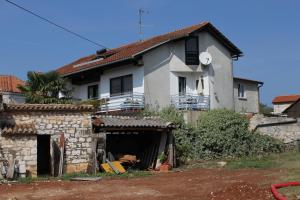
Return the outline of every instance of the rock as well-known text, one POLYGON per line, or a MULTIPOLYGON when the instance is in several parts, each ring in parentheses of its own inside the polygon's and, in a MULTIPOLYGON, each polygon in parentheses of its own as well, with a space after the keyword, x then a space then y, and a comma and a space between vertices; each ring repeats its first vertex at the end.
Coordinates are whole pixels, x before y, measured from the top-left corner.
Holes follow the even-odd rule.
POLYGON ((228 163, 224 161, 220 161, 216 163, 218 164, 218 165, 222 167, 223 167, 228 163))

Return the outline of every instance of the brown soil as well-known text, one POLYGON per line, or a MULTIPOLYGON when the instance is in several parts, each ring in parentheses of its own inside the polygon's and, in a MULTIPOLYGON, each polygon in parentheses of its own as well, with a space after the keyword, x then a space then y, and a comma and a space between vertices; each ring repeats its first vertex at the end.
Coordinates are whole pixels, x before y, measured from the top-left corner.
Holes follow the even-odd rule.
POLYGON ((173 199, 202 200, 264 200, 273 199, 272 195, 269 188, 270 184, 275 180, 272 172, 263 170, 257 170, 253 169, 241 170, 209 169, 193 169, 188 171, 178 172, 160 173, 153 176, 128 179, 105 179, 95 182, 50 181, 46 182, 37 182, 29 184, 0 185, 0 200, 15 199, 37 200, 44 199, 54 200, 73 199, 96 199, 128 200, 130 199, 143 200, 173 199))

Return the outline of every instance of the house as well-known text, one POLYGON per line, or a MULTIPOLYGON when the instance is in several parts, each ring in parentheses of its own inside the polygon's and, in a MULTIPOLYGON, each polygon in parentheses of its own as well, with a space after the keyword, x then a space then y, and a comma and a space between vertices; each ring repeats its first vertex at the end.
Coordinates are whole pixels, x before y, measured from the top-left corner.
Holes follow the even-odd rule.
MULTIPOLYGON (((96 53, 79 59, 56 70, 70 81, 70 86, 74 89, 73 96, 77 100, 96 99, 102 99, 104 103, 101 107, 101 112, 134 109, 142 109, 147 105, 154 108, 161 108, 166 106, 173 105, 178 109, 195 110, 205 110, 217 108, 225 108, 234 110, 235 105, 234 96, 233 67, 233 62, 242 56, 242 51, 237 47, 216 28, 210 22, 205 22, 144 40, 111 49, 106 49, 100 50, 96 53), (212 62, 207 65, 199 63, 199 54, 203 52, 208 52, 212 58, 212 62)), ((256 111, 253 107, 246 111, 256 111)))
POLYGON ((87 105, 59 104, 2 104, 0 95, 0 102, 1 106, 0 113, 0 166, 3 166, 3 161, 14 161, 25 167, 27 175, 31 176, 42 175, 58 175, 58 162, 61 154, 60 147, 64 142, 64 172, 68 173, 79 172, 87 172, 92 152, 92 125, 90 116, 94 109, 93 106, 87 105))
POLYGON ((260 87, 264 86, 263 85, 263 82, 254 80, 237 77, 234 77, 234 97, 235 111, 241 113, 259 113, 260 95, 260 87))
POLYGON ((287 108, 282 112, 283 114, 289 116, 287 117, 300 118, 300 98, 295 102, 293 103, 287 108))
POLYGON ((18 88, 18 85, 25 85, 25 82, 18 78, 14 76, 10 75, 0 75, 0 94, 2 94, 4 103, 24 103, 25 101, 25 97, 18 88))
POLYGON ((300 94, 293 94, 295 95, 278 96, 274 98, 272 102, 274 107, 274 114, 281 114, 289 107, 300 99, 300 94))

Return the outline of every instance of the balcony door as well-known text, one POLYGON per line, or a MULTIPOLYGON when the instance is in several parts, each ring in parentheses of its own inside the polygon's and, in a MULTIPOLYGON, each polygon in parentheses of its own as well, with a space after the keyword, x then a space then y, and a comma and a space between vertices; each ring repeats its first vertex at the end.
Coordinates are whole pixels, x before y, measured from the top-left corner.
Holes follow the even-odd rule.
POLYGON ((178 77, 178 81, 179 85, 178 84, 179 91, 179 95, 185 95, 186 93, 186 77, 178 77))
POLYGON ((123 76, 110 79, 110 96, 116 96, 121 95, 128 94, 133 92, 133 82, 132 75, 125 75, 127 76, 123 76))

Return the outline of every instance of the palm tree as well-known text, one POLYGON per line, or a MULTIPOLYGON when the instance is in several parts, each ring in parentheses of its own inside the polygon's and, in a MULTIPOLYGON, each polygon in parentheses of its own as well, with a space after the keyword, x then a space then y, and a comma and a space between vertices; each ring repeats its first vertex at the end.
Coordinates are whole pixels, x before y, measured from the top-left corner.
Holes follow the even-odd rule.
POLYGON ((25 94, 26 98, 26 103, 37 103, 41 104, 60 103, 70 103, 71 101, 70 94, 71 96, 71 90, 67 89, 67 81, 63 78, 60 75, 60 74, 55 71, 51 71, 46 73, 41 73, 29 71, 27 74, 27 83, 23 86, 18 86, 19 89, 25 94), (63 98, 59 98, 60 93, 61 95, 62 93, 63 98))

